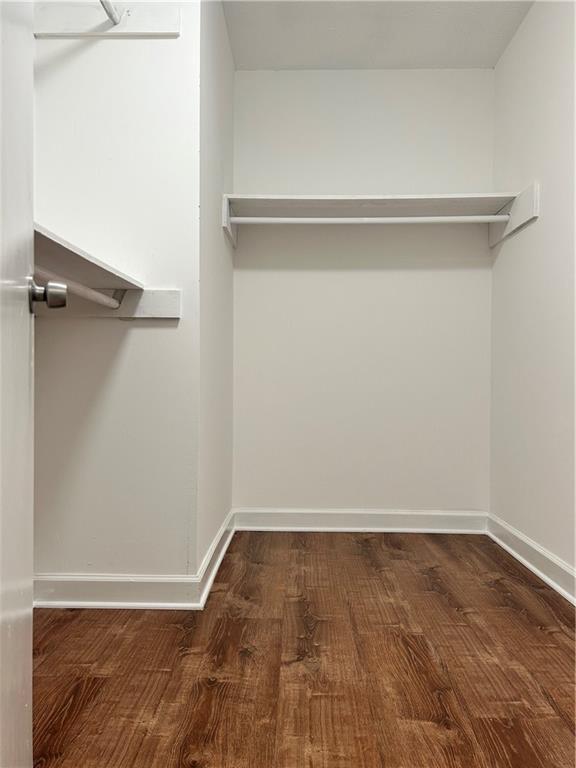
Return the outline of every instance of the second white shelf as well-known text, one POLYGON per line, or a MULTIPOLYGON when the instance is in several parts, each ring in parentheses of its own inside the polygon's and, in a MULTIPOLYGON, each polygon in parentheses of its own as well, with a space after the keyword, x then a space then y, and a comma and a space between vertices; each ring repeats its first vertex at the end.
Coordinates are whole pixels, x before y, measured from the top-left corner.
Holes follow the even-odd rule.
POLYGON ((502 238, 538 216, 538 186, 534 184, 521 195, 497 193, 480 193, 421 195, 345 196, 225 194, 223 198, 223 229, 236 246, 238 226, 245 224, 259 225, 290 224, 306 225, 315 224, 377 225, 396 224, 429 224, 482 223, 490 225, 490 244, 494 245, 502 238), (523 203, 520 210, 515 215, 515 206, 521 198, 523 203))

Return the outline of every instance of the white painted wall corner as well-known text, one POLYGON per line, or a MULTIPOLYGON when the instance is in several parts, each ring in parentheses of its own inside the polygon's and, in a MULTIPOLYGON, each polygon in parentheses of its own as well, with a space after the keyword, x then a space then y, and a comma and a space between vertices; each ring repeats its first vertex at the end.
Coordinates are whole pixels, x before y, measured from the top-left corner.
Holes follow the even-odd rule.
POLYGON ((216 575, 234 532, 234 511, 231 510, 216 535, 197 572, 189 575, 137 574, 39 573, 34 578, 34 605, 38 608, 116 608, 195 610, 203 609, 216 575))
POLYGON ((489 537, 552 588, 572 603, 576 605, 576 569, 500 518, 492 514, 487 514, 486 532, 489 537))

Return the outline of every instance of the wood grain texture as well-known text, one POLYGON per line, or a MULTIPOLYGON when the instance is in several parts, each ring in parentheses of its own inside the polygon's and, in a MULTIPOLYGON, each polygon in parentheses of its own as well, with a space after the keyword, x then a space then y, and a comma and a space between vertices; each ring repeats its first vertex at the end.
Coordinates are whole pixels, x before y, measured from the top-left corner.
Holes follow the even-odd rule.
POLYGON ((574 768, 574 608, 486 537, 455 535, 242 532, 235 535, 203 612, 43 609, 35 611, 35 768, 446 768, 574 768))

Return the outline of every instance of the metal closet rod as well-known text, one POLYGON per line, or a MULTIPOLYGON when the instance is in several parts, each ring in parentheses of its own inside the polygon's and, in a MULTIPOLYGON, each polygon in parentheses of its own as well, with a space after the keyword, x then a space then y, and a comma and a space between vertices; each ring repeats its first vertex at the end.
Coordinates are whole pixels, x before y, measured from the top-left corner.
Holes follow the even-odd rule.
POLYGON ((230 216, 230 224, 420 224, 487 223, 509 222, 510 214, 495 214, 493 215, 442 216, 414 216, 392 217, 258 217, 230 216))
POLYGON ((121 301, 113 297, 79 283, 60 276, 48 270, 40 268, 35 268, 35 273, 39 280, 44 281, 56 281, 66 284, 69 292, 82 298, 89 301, 111 309, 118 309, 120 305, 121 301))
POLYGON ((103 8, 111 22, 115 25, 119 24, 121 19, 121 15, 116 8, 114 4, 111 0, 99 0, 103 8))

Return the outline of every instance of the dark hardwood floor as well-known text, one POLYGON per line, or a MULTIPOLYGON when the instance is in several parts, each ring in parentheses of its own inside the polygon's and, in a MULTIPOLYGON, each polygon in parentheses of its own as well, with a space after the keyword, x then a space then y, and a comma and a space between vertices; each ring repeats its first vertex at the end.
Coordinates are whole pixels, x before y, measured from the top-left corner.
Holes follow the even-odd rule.
POLYGON ((223 562, 204 612, 105 610, 36 610, 35 615, 35 766, 67 768, 565 768, 574 768, 574 609, 485 536, 396 534, 237 533, 223 562))

